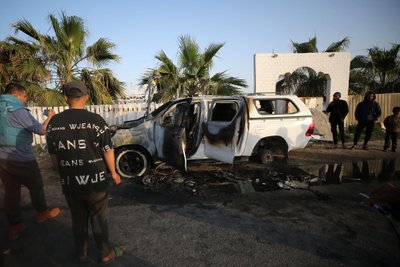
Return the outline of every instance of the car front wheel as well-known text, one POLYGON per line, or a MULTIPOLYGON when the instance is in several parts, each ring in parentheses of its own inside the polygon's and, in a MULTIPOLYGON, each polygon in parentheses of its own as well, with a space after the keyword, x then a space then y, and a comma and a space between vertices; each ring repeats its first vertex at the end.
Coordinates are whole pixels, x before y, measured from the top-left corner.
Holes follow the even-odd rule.
POLYGON ((117 152, 116 161, 116 168, 120 176, 124 178, 133 178, 137 176, 142 176, 146 171, 149 167, 150 163, 144 151, 134 148, 125 148, 117 152))

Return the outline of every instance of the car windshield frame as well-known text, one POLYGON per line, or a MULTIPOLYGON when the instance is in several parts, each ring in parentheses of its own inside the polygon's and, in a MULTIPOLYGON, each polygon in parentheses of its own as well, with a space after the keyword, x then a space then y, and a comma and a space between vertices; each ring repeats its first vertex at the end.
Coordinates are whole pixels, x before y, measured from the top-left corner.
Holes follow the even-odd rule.
POLYGON ((149 114, 153 117, 155 117, 168 107, 172 102, 173 101, 169 101, 163 104, 152 112, 149 114))

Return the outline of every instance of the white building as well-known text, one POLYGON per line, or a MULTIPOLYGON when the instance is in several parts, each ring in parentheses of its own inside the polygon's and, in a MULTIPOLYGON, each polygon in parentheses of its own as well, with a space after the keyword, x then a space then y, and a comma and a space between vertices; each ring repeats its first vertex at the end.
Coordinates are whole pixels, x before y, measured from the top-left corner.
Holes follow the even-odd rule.
POLYGON ((313 69, 317 72, 322 72, 329 75, 330 78, 327 83, 326 103, 330 102, 334 92, 341 92, 342 99, 347 100, 348 96, 350 63, 351 55, 347 52, 335 52, 331 53, 274 53, 270 54, 258 53, 254 55, 254 71, 255 87, 254 92, 266 92, 275 93, 276 84, 279 79, 279 77, 289 72, 291 73, 297 69, 303 67, 309 67, 313 69))

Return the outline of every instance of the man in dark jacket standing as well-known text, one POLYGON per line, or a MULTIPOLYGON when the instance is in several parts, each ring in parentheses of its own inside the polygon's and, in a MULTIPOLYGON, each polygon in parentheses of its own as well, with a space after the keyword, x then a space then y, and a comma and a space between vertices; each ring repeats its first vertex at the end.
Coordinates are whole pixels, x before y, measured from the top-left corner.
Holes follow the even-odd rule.
POLYGON ((354 138, 354 143, 351 149, 356 148, 358 141, 363 130, 366 126, 366 131, 363 146, 363 150, 368 150, 368 145, 367 147, 369 141, 376 121, 381 115, 381 108, 378 102, 375 101, 376 97, 375 93, 372 91, 368 91, 365 95, 364 100, 357 105, 355 112, 355 117, 358 122, 355 133, 354 138))
POLYGON ((334 148, 336 148, 338 143, 337 128, 339 128, 339 132, 342 144, 342 147, 345 148, 345 141, 344 124, 344 120, 347 115, 349 111, 348 105, 346 101, 341 99, 341 93, 339 92, 335 92, 333 96, 333 101, 329 103, 329 104, 326 110, 327 113, 330 113, 329 117, 329 121, 331 126, 332 137, 333 135, 334 148))

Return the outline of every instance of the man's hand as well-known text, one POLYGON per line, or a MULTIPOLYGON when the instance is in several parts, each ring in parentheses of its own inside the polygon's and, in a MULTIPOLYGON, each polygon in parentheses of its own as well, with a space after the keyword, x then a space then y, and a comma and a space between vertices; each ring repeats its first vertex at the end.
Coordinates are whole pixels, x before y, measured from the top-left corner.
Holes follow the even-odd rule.
POLYGON ((48 116, 47 114, 48 118, 54 117, 53 116, 57 113, 53 110, 55 109, 49 109, 48 112, 48 116))
POLYGON ((111 175, 116 185, 118 185, 122 182, 121 179, 121 178, 118 173, 114 172, 111 174, 111 175))
POLYGON ((53 109, 49 109, 47 112, 47 117, 46 119, 42 124, 41 132, 37 134, 44 135, 45 135, 47 128, 49 122, 52 117, 56 114, 54 110, 53 109))

